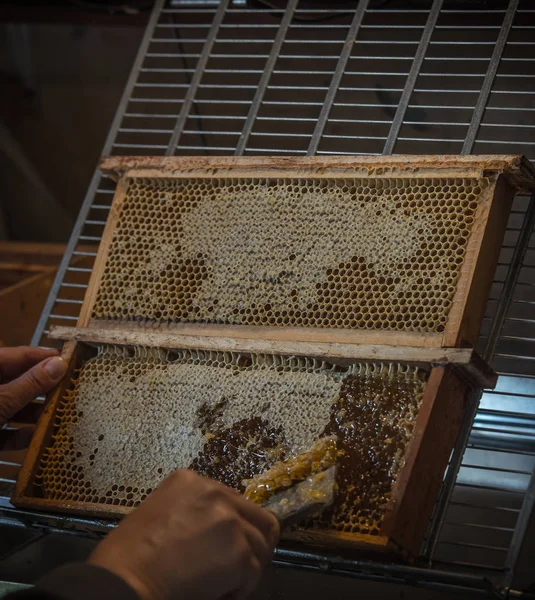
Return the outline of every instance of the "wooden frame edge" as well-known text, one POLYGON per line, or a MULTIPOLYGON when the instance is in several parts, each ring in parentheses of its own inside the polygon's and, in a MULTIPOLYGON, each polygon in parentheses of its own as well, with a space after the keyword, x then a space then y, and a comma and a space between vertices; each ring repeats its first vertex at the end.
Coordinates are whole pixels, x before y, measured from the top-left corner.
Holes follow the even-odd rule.
POLYGON ((311 529, 309 530, 297 528, 291 531, 284 532, 281 537, 281 541, 291 541, 308 543, 325 547, 347 548, 347 549, 385 552, 394 551, 399 555, 400 549, 394 546, 386 536, 355 533, 349 533, 333 530, 311 529))
MULTIPOLYGON (((497 202, 497 178, 496 176, 487 189, 483 191, 475 213, 472 228, 468 240, 456 287, 441 344, 447 347, 454 347, 459 345, 463 342, 461 328, 468 298, 473 285, 478 258, 482 248, 488 220, 497 202)), ((467 340, 468 345, 473 345, 476 340, 467 340)))
MULTIPOLYGON (((67 371, 60 383, 47 394, 46 404, 37 425, 29 447, 25 455, 21 469, 18 475, 11 502, 17 506, 22 506, 30 486, 33 484, 36 469, 39 467, 39 459, 45 444, 45 439, 49 432, 59 403, 71 381, 76 361, 78 344, 74 341, 67 341, 63 347, 61 356, 67 363, 67 371)), ((33 504, 33 496, 31 496, 33 504)))
POLYGON ((111 519, 118 520, 133 511, 135 507, 129 507, 104 504, 100 503, 73 501, 67 501, 39 498, 27 496, 21 496, 16 498, 16 506, 21 508, 46 511, 55 513, 70 514, 98 519, 111 519))
MULTIPOLYGON (((254 169, 272 169, 276 168, 285 170, 309 168, 324 169, 378 169, 377 175, 385 174, 381 169, 393 169, 410 175, 414 168, 438 171, 442 174, 449 169, 466 171, 471 168, 474 174, 481 176, 484 172, 503 172, 518 190, 527 191, 535 189, 535 170, 531 163, 521 155, 400 155, 398 156, 352 156, 304 157, 300 156, 280 157, 257 157, 253 156, 237 157, 162 157, 158 156, 140 157, 127 157, 123 156, 103 157, 100 166, 102 172, 117 176, 127 173, 132 176, 147 177, 162 176, 171 177, 176 171, 185 172, 195 170, 211 170, 235 168, 254 169)), ((203 176, 214 176, 213 172, 203 176)))
POLYGON ((445 371, 444 367, 434 367, 431 372, 427 382, 418 416, 413 431, 411 440, 405 456, 405 463, 393 487, 390 499, 385 512, 385 517, 379 534, 389 537, 394 526, 398 515, 400 511, 400 507, 408 487, 413 468, 419 452, 423 436, 433 408, 434 402, 444 377, 445 371))
POLYGON ((122 205, 130 182, 127 178, 121 178, 118 183, 112 202, 111 206, 95 261, 77 323, 78 326, 85 327, 89 322, 100 284, 105 265, 107 260, 113 237, 120 215, 122 205))
POLYGON ((430 348, 424 347, 337 343, 329 342, 312 343, 289 340, 285 341, 262 340, 246 338, 218 337, 191 335, 185 335, 171 331, 164 332, 147 330, 110 329, 100 329, 57 326, 53 326, 48 337, 54 340, 71 340, 92 344, 136 345, 169 349, 194 349, 212 351, 227 351, 306 356, 327 359, 378 360, 389 362, 405 362, 423 364, 451 364, 461 369, 474 384, 485 389, 493 389, 497 382, 497 375, 472 349, 462 348, 430 348))
MULTIPOLYGON (((464 297, 460 322, 455 341, 455 345, 471 344, 476 342, 480 329, 499 258, 514 197, 514 191, 504 176, 499 176, 496 182, 490 209, 487 215, 472 271, 470 284, 464 297)), ((451 338, 445 336, 444 345, 453 345, 454 338, 452 334, 451 338)))
POLYGON ((181 322, 173 323, 145 323, 134 321, 126 321, 91 319, 85 326, 90 329, 97 330, 123 330, 144 332, 149 331, 189 336, 259 340, 278 342, 336 343, 345 344, 368 344, 375 345, 438 348, 441 344, 443 333, 428 333, 404 331, 349 329, 326 328, 297 326, 239 325, 181 322))
POLYGON ((395 484, 380 533, 401 547, 412 556, 418 556, 428 526, 452 448, 458 435, 469 399, 470 386, 464 381, 449 367, 434 367, 429 378, 406 457, 405 465, 395 484), (430 455, 436 466, 441 465, 442 469, 434 468, 430 474, 426 465, 430 455), (408 494, 412 490, 416 491, 413 495, 408 494), (442 442, 437 446, 437 440, 442 442))

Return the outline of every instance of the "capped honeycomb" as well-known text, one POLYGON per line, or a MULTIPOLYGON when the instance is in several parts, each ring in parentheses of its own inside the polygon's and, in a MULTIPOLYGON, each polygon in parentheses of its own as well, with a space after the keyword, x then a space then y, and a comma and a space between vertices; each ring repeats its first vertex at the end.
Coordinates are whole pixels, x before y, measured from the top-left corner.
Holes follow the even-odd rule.
POLYGON ((437 333, 444 331, 478 206, 489 181, 485 178, 340 178, 258 179, 216 178, 131 179, 122 204, 92 312, 93 319, 136 320, 147 324, 189 322, 331 328, 399 330, 437 333))
POLYGON ((45 499, 86 502, 133 507, 146 498, 165 476, 178 468, 190 468, 244 492, 244 481, 282 461, 300 454, 324 436, 336 436, 339 490, 333 511, 312 526, 353 532, 378 533, 394 482, 402 467, 426 384, 427 372, 403 365, 380 363, 359 363, 343 367, 312 359, 195 351, 170 352, 152 348, 100 346, 97 355, 82 365, 58 406, 50 443, 43 453, 35 480, 45 499))

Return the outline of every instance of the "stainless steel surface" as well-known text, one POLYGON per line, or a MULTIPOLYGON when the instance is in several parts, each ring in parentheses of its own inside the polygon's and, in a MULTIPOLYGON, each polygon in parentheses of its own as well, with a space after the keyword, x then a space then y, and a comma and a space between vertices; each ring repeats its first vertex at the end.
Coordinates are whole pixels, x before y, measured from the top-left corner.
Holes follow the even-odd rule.
POLYGON ((443 4, 443 0, 434 0, 433 4, 430 10, 425 27, 423 31, 410 68, 401 97, 398 104, 383 151, 383 154, 389 155, 393 153, 396 142, 412 95, 425 57, 443 4))
POLYGON ((503 19, 501 29, 495 44, 494 48, 477 102, 473 112, 469 128, 464 141, 462 150, 462 154, 472 154, 477 134, 489 99, 500 62, 515 15, 519 4, 519 0, 510 0, 508 7, 503 19))
POLYGON ((280 54, 280 51, 296 9, 299 0, 289 0, 279 26, 268 57, 263 69, 259 82, 246 119, 237 143, 235 153, 237 155, 243 155, 251 134, 252 128, 257 118, 259 109, 264 97, 269 82, 272 75, 274 66, 280 54))
MULTIPOLYGON (((158 0, 104 149, 103 154, 254 154, 265 155, 421 153, 522 153, 535 160, 535 8, 530 0, 496 0, 492 3, 472 2, 467 10, 453 0, 377 2, 363 0, 357 9, 306 8, 302 2, 289 2, 280 8, 244 7, 232 2, 169 6, 158 0)), ((471 426, 471 416, 454 452, 427 541, 422 565, 410 568, 343 559, 328 555, 282 550, 277 557, 283 562, 375 579, 403 580, 426 586, 464 587, 485 592, 509 587, 535 497, 535 275, 534 201, 525 195, 515 198, 479 341, 479 350, 492 352, 492 364, 501 374, 497 389, 484 394, 471 426)), ((91 269, 71 264, 80 244, 100 240, 115 186, 96 172, 91 184, 33 342, 46 345, 46 334, 51 324, 69 324, 76 321, 91 269)), ((18 468, 16 464, 0 464, 1 522, 103 532, 110 524, 12 510, 7 497, 18 468)))

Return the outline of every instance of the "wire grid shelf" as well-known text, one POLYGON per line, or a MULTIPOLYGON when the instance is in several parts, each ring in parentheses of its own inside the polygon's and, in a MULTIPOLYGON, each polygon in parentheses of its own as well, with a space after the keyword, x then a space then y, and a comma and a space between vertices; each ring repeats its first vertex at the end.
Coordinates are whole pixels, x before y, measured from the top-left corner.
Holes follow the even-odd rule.
MULTIPOLYGON (((344 9, 320 8, 294 0, 274 5, 255 2, 254 7, 230 0, 194 6, 180 0, 157 0, 104 148, 104 155, 243 155, 521 153, 535 160, 535 40, 535 11, 530 0, 474 0, 468 9, 457 0, 386 1, 363 0, 344 9)), ((501 375, 497 389, 476 399, 452 456, 419 567, 387 565, 288 549, 279 552, 278 561, 367 577, 434 586, 458 586, 507 595, 535 496, 535 236, 535 200, 526 196, 516 196, 477 348, 501 375)), ((49 326, 71 324, 76 321, 113 196, 114 183, 95 172, 33 341, 44 346, 49 326)), ((106 531, 107 523, 14 510, 8 500, 19 464, 0 463, 0 521, 79 531, 106 531)))

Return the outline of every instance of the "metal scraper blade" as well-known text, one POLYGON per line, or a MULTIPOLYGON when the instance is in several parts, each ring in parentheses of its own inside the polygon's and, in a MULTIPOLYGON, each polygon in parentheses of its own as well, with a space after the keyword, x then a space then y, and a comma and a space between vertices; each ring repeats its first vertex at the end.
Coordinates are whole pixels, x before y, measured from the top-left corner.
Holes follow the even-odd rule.
POLYGON ((335 480, 336 472, 336 466, 332 466, 327 469, 310 477, 303 481, 272 496, 263 506, 276 516, 280 524, 281 530, 312 516, 316 516, 333 503, 336 486, 335 480))

